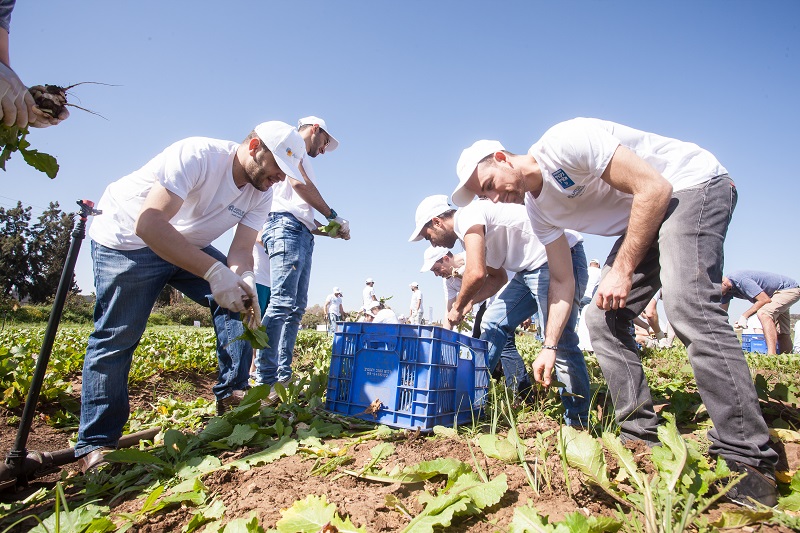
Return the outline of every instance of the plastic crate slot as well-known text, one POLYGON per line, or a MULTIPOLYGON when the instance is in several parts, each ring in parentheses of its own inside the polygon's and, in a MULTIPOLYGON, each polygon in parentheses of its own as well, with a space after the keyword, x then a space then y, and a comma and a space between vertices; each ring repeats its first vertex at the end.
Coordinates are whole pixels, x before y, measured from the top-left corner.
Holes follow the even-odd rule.
POLYGON ((400 389, 399 409, 398 410, 402 412, 410 412, 412 408, 413 402, 413 391, 409 389, 400 389))

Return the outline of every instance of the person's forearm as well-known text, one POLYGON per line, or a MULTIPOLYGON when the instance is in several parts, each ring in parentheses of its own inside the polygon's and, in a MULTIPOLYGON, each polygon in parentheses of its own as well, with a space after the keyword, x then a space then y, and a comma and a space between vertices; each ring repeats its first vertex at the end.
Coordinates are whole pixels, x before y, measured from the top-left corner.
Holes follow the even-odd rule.
POLYGON ((634 195, 627 232, 611 267, 624 276, 630 276, 641 261, 654 240, 662 222, 671 197, 671 187, 654 187, 654 189, 634 195))
POLYGON ((319 191, 313 182, 308 177, 303 169, 301 163, 300 170, 305 180, 305 184, 287 177, 293 189, 304 201, 327 218, 331 213, 331 209, 322 197, 319 191))
POLYGON ((10 62, 9 43, 9 34, 4 28, 0 28, 0 62, 1 62, 8 67, 11 68, 10 62))
POLYGON ((137 221, 135 230, 137 234, 153 252, 163 259, 199 277, 203 277, 216 260, 189 242, 168 222, 155 217, 150 217, 144 212, 137 221))
POLYGON ((557 346, 559 340, 569 318, 572 308, 575 289, 574 286, 574 278, 570 277, 563 280, 557 280, 551 277, 548 292, 548 314, 545 332, 544 344, 552 346, 557 346))
POLYGON ((505 271, 501 269, 495 269, 487 267, 487 274, 488 274, 484 280, 483 284, 473 297, 470 306, 475 303, 484 301, 498 293, 501 288, 508 282, 508 277, 505 271))
POLYGON ((757 313, 760 308, 764 306, 768 302, 764 301, 756 301, 752 306, 742 313, 742 316, 748 318, 757 313))
POLYGON ((479 293, 485 282, 486 273, 485 270, 476 268, 472 269, 467 268, 462 278, 462 286, 452 307, 460 313, 465 314, 471 308, 475 299, 475 295, 479 293))

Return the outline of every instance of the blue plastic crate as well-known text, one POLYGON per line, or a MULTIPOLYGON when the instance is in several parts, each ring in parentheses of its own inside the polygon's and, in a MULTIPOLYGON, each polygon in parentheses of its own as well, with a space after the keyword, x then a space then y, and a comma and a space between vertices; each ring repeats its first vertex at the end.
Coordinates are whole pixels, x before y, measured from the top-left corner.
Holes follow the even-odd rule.
POLYGON ((435 425, 450 426, 467 423, 478 417, 485 403, 489 384, 489 374, 486 362, 488 342, 434 326, 339 322, 334 337, 325 408, 333 412, 395 427, 431 431, 435 425), (373 415, 364 411, 378 398, 382 404, 380 410, 373 415))
POLYGON ((742 333, 742 348, 744 352, 767 353, 767 345, 763 334, 750 334, 742 333))

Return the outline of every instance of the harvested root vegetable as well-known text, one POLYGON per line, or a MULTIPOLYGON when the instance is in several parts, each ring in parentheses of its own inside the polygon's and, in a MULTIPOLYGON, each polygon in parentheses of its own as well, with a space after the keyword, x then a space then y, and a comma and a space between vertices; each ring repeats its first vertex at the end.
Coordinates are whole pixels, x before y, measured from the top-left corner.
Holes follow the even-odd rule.
POLYGON ((73 86, 65 88, 59 86, 49 85, 36 85, 29 88, 29 91, 32 95, 37 106, 45 113, 55 118, 59 117, 64 111, 67 105, 67 100, 66 91, 73 86))

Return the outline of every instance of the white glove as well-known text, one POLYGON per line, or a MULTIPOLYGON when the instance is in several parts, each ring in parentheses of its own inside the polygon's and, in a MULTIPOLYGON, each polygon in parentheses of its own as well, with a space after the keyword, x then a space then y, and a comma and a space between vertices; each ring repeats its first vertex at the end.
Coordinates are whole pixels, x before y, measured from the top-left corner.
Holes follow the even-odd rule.
POLYGON ((739 317, 739 318, 735 324, 735 328, 736 327, 743 329, 745 329, 749 326, 747 326, 748 322, 748 318, 743 315, 739 317))
POLYGON ((245 310, 246 318, 250 329, 256 329, 261 326, 261 314, 260 305, 257 294, 254 273, 251 271, 247 271, 242 274, 242 279, 247 285, 255 296, 252 298, 250 310, 245 310))
POLYGON ((667 349, 671 347, 672 343, 666 338, 667 337, 663 338, 658 341, 659 347, 663 349, 667 349))
POLYGON ((34 102, 33 98, 25 85, 11 68, 0 62, 0 115, 4 124, 8 126, 16 125, 20 127, 26 127, 29 123, 29 119, 35 118, 29 115, 29 110, 32 114, 32 109, 34 102))
POLYGON ((214 299, 221 306, 235 312, 242 312, 245 308, 244 299, 255 298, 250 288, 241 277, 236 274, 221 262, 217 261, 206 272, 203 277, 209 282, 214 299))
POLYGON ((349 225, 349 221, 337 216, 334 220, 337 223, 341 226, 338 231, 336 238, 341 238, 345 240, 349 240, 350 238, 349 225))

